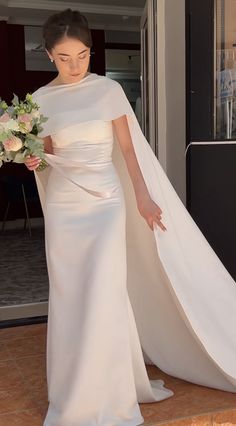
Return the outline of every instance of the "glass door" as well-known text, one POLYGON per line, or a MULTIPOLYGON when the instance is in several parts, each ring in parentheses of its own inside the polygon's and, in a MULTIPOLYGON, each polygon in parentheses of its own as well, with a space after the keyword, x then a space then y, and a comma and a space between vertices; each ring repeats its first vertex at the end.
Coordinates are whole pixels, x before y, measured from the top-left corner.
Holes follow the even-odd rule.
POLYGON ((157 1, 153 0, 147 0, 145 6, 141 20, 141 76, 142 98, 142 129, 154 152, 158 155, 157 124, 157 9, 157 1))
POLYGON ((235 191, 236 171, 236 33, 236 0, 186 0, 186 25, 187 101, 187 142, 188 148, 186 156, 187 168, 187 206, 193 218, 205 236, 216 253, 235 280, 236 278, 236 264, 235 260, 236 242, 236 229, 235 225, 236 209, 235 191))

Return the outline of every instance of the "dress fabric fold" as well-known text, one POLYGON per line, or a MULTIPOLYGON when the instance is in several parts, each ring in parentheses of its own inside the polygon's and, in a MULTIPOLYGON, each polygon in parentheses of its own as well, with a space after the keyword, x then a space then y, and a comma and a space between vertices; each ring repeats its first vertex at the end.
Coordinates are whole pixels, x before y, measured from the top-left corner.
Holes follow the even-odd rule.
POLYGON ((53 155, 45 154, 49 168, 35 174, 45 219, 46 252, 50 286, 47 346, 47 373, 49 406, 44 426, 121 426, 142 424, 143 420, 138 403, 160 401, 174 395, 161 380, 149 380, 146 370, 143 355, 168 374, 202 385, 232 392, 236 392, 236 284, 213 251, 179 199, 142 133, 132 109, 120 85, 106 77, 90 74, 77 83, 39 88, 33 95, 43 114, 49 118, 40 136, 52 136, 53 155), (153 233, 138 212, 133 190, 123 157, 113 131, 112 120, 126 114, 138 162, 152 198, 163 209, 163 220, 167 227, 167 233, 156 228, 153 233))

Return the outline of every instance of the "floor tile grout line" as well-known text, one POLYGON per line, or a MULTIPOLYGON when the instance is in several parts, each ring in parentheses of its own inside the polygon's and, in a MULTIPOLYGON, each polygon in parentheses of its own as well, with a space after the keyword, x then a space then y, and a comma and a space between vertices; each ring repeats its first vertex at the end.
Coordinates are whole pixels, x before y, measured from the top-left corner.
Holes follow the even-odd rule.
POLYGON ((38 408, 32 408, 30 409, 22 409, 13 411, 9 411, 1 413, 0 414, 0 418, 1 420, 1 416, 12 415, 28 412, 38 411, 38 408))
MULTIPOLYGON (((41 357, 45 358, 45 354, 43 353, 38 353, 40 354, 35 354, 23 356, 17 357, 19 356, 15 357, 12 357, 12 360, 20 360, 24 359, 33 358, 41 357)), ((1 363, 1 359, 0 361, 1 363)))

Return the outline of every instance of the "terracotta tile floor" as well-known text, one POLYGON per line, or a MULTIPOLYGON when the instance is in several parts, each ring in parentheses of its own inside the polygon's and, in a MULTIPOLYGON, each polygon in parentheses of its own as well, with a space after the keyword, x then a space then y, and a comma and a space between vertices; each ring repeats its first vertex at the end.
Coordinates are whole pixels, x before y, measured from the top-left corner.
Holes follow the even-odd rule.
MULTIPOLYGON (((47 407, 47 396, 45 367, 46 323, 34 325, 0 329, 0 426, 42 426, 47 407)), ((236 425, 236 394, 218 391, 194 385, 168 376, 153 366, 147 366, 150 378, 160 378, 164 379, 166 386, 172 389, 175 393, 173 397, 163 402, 152 404, 141 404, 141 410, 145 420, 145 426, 163 425, 168 426, 225 426, 236 425)))

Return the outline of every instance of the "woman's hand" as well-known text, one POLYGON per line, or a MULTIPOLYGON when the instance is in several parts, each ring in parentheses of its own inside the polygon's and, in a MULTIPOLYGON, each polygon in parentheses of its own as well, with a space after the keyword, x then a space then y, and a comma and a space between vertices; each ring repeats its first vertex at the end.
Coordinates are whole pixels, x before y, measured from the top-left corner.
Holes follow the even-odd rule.
POLYGON ((36 170, 39 165, 41 161, 42 160, 38 157, 34 156, 28 156, 27 158, 26 156, 25 163, 26 167, 31 171, 36 170))
MULTIPOLYGON (((41 160, 39 157, 31 155, 31 156, 26 157, 25 162, 26 167, 31 171, 36 170, 39 165, 40 165, 41 161, 41 160)), ((50 136, 46 136, 48 137, 42 138, 44 145, 44 150, 46 153, 53 154, 53 150, 52 141, 50 136)))
POLYGON ((158 205, 151 199, 149 195, 147 195, 138 200, 137 201, 138 209, 142 217, 144 218, 151 229, 152 230, 154 230, 155 223, 159 226, 162 231, 166 231, 166 227, 165 226, 162 222, 162 211, 158 205))

